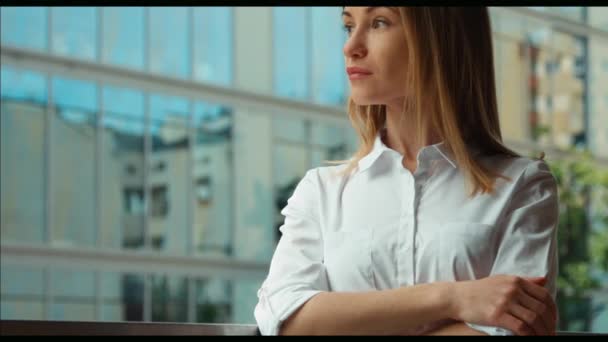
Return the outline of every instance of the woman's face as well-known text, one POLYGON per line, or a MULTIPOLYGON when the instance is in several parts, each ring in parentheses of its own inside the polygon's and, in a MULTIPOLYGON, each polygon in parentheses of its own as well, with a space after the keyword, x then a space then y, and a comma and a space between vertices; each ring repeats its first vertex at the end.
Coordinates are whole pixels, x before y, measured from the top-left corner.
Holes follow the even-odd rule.
POLYGON ((357 105, 388 104, 403 100, 405 93, 407 51, 405 38, 398 9, 391 7, 345 7, 342 17, 345 29, 349 35, 344 47, 345 64, 351 87, 351 97, 357 105))

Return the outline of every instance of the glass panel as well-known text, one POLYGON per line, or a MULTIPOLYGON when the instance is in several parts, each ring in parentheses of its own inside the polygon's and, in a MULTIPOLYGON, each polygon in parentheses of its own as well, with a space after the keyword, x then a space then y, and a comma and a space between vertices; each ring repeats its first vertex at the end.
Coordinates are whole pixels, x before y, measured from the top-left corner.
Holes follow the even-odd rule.
POLYGON ((312 68, 313 96, 315 101, 319 103, 333 105, 342 105, 346 102, 345 86, 347 80, 345 70, 344 57, 342 51, 343 46, 347 36, 342 27, 341 15, 342 7, 312 7, 312 68))
POLYGON ((50 313, 50 320, 80 321, 95 321, 95 306, 94 301, 78 302, 70 302, 58 300, 51 304, 50 313))
POLYGON ((52 237, 54 243, 73 245, 92 245, 95 240, 95 207, 96 203, 94 162, 96 139, 96 112, 97 106, 95 85, 84 81, 54 78, 53 83, 54 102, 56 106, 52 124, 51 147, 51 191, 52 237))
POLYGON ((234 181, 233 183, 232 142, 233 118, 231 109, 223 106, 197 103, 195 107, 195 140, 193 152, 192 186, 194 190, 193 215, 193 229, 194 235, 192 239, 196 253, 208 255, 231 255, 232 243, 233 218, 232 214, 234 181))
POLYGON ((143 246, 144 242, 144 188, 143 184, 144 176, 144 98, 142 93, 135 90, 124 88, 105 87, 103 90, 104 112, 102 127, 104 145, 102 159, 101 213, 100 229, 102 229, 102 245, 117 248, 138 248, 143 246))
POLYGON ((44 195, 45 191, 44 182, 44 124, 46 96, 46 81, 43 76, 34 72, 14 69, 2 66, 0 93, 1 98, 0 133, 0 154, 1 232, 2 241, 42 242, 44 238, 44 218, 45 206, 44 195))
POLYGON ((309 158, 309 150, 304 146, 277 144, 273 147, 274 151, 273 165, 274 185, 275 194, 274 199, 275 214, 274 235, 277 242, 280 237, 279 227, 284 223, 284 217, 279 212, 287 205, 287 201, 291 196, 295 188, 308 169, 311 162, 309 158))
POLYGON ((111 303, 103 302, 102 305, 102 312, 101 321, 105 321, 116 322, 123 321, 125 320, 124 315, 124 304, 120 303, 111 303))
POLYGON ((234 156, 234 203, 235 232, 233 238, 234 243, 233 256, 238 259, 252 261, 269 262, 272 256, 274 244, 274 233, 272 229, 274 220, 272 162, 273 150, 272 117, 266 113, 262 113, 240 109, 234 112, 235 123, 234 156))
POLYGON ((95 296, 95 277, 94 272, 88 271, 61 269, 52 269, 50 276, 50 293, 53 298, 76 297, 83 299, 93 299, 95 296))
POLYGON ((143 307, 144 289, 144 276, 137 274, 124 274, 121 278, 122 284, 122 303, 124 310, 124 320, 129 321, 143 321, 144 317, 143 307))
POLYGON ((231 322, 235 324, 257 324, 252 314, 256 305, 258 300, 257 296, 257 292, 261 286, 264 279, 243 280, 233 281, 233 297, 232 301, 233 305, 233 313, 231 322))
MULTIPOLYGON (((608 88, 605 80, 608 80, 608 45, 605 40, 591 36, 589 39, 589 56, 588 54, 589 68, 588 102, 589 108, 589 143, 591 150, 595 155, 608 158, 608 118, 608 88)), ((608 18, 607 14, 604 18, 608 18)))
POLYGON ((538 7, 527 7, 533 10, 550 14, 555 15, 571 20, 582 22, 585 20, 585 7, 576 6, 566 7, 561 7, 557 6, 551 7, 544 7, 540 6, 538 7))
POLYGON ((17 69, 2 65, 0 71, 1 75, 0 80, 0 92, 3 100, 17 100, 27 102, 34 102, 40 105, 46 104, 47 95, 46 82, 45 76, 36 72, 22 69, 17 69))
POLYGON ((152 95, 150 99, 150 106, 152 119, 151 128, 152 150, 148 167, 150 171, 148 184, 150 193, 149 222, 149 234, 153 247, 174 253, 184 254, 187 250, 188 239, 187 214, 187 191, 189 173, 187 166, 189 149, 188 124, 188 103, 185 99, 158 95, 152 95))
POLYGON ((0 304, 0 317, 4 320, 41 320, 45 319, 44 314, 44 308, 42 300, 38 299, 11 299, 3 297, 3 298, 0 304))
POLYGON ((125 321, 124 312, 127 300, 123 300, 123 276, 121 273, 111 272, 101 272, 101 285, 100 292, 102 303, 102 315, 101 319, 107 321, 125 321))
POLYGON ((340 125, 320 122, 312 122, 311 139, 311 143, 315 145, 328 146, 328 147, 333 146, 344 144, 345 140, 346 127, 340 125))
POLYGON ((1 40, 2 44, 11 45, 27 48, 43 50, 47 50, 47 8, 41 7, 2 7, 1 12, 0 21, 1 40))
POLYGON ((588 23, 589 25, 602 30, 608 31, 608 7, 587 7, 588 23))
POLYGON ((97 56, 97 8, 93 7, 51 7, 52 19, 52 52, 64 56, 81 58, 91 60, 95 60, 97 56))
POLYGON ((196 318, 196 323, 230 323, 231 319, 233 307, 232 302, 232 281, 223 280, 215 278, 210 279, 198 279, 194 281, 195 290, 196 318))
POLYGON ((187 8, 183 7, 150 7, 149 12, 150 45, 149 49, 150 71, 185 78, 190 74, 190 50, 189 41, 187 8))
POLYGON ((6 265, 4 263, 0 269, 0 275, 1 293, 4 302, 4 296, 17 296, 38 297, 43 296, 44 292, 43 285, 44 284, 43 277, 44 277, 42 268, 32 267, 26 267, 14 265, 6 265))
POLYGON ((233 74, 233 22, 232 9, 228 7, 203 7, 194 9, 194 79, 202 81, 215 83, 219 85, 228 86, 232 84, 233 74))
POLYGON ((143 69, 144 65, 144 8, 140 7, 108 7, 100 9, 103 11, 103 45, 102 58, 104 62, 137 69, 143 69))
POLYGON ((272 117, 273 125, 273 134, 276 140, 278 139, 296 143, 306 144, 308 141, 308 136, 306 124, 306 120, 289 116, 282 116, 276 115, 272 117))
POLYGON ((274 29, 274 84, 275 94, 282 96, 298 99, 308 99, 310 95, 309 90, 310 61, 309 34, 309 12, 308 8, 293 7, 273 7, 274 29))
POLYGON ((183 277, 167 276, 152 276, 152 316, 152 321, 179 322, 187 322, 187 304, 188 300, 187 295, 187 278, 183 277))

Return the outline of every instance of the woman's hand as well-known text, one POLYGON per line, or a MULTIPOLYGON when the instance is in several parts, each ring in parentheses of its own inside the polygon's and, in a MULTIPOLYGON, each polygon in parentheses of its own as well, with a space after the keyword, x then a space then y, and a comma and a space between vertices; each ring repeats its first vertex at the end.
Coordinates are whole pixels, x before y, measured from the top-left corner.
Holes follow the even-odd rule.
POLYGON ((463 281, 454 283, 452 303, 453 313, 453 318, 462 321, 477 324, 503 327, 512 331, 518 335, 555 335, 557 321, 556 306, 551 295, 543 286, 546 280, 542 277, 538 278, 527 278, 505 275, 497 275, 473 281, 463 281))

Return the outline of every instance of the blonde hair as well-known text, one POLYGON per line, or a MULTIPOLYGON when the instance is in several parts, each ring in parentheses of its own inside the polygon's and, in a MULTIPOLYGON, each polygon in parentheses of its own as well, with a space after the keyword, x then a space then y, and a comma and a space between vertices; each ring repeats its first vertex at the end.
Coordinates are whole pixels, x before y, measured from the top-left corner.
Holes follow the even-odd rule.
MULTIPOLYGON (((490 19, 486 7, 399 7, 408 51, 407 67, 408 73, 407 85, 417 85, 410 88, 411 96, 404 104, 404 111, 413 114, 413 120, 417 123, 418 141, 426 141, 428 128, 432 129, 452 152, 458 165, 466 175, 470 196, 480 193, 493 193, 496 177, 507 178, 485 167, 471 155, 470 145, 486 155, 499 154, 515 157, 520 156, 502 144, 496 97, 490 19)), ((351 159, 330 163, 349 163, 341 174, 349 174, 362 158, 371 152, 376 136, 386 123, 386 109, 384 105, 357 105, 349 97, 347 108, 350 121, 359 137, 360 146, 351 159)))

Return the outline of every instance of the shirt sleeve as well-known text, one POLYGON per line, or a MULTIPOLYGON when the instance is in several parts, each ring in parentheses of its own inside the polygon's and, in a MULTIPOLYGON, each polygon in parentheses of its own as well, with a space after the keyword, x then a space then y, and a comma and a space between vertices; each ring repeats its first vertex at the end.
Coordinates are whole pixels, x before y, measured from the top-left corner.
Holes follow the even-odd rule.
POLYGON ((293 313, 307 301, 315 295, 329 289, 326 273, 323 262, 323 243, 321 229, 318 217, 318 195, 319 191, 317 173, 313 170, 309 170, 296 187, 286 206, 280 213, 285 216, 284 224, 279 228, 282 234, 272 258, 268 275, 257 293, 258 302, 254 310, 254 315, 262 335, 277 335, 281 324, 293 313))
MULTIPOLYGON (((499 226, 502 236, 491 273, 492 275, 507 274, 525 277, 536 277, 545 276, 547 280, 545 285, 555 301, 558 265, 557 246, 557 227, 559 214, 557 184, 545 161, 535 160, 527 166, 522 175, 516 181, 516 188, 510 200, 499 226)), ((512 331, 503 328, 478 325, 467 323, 471 328, 493 335, 515 335, 512 331)))

